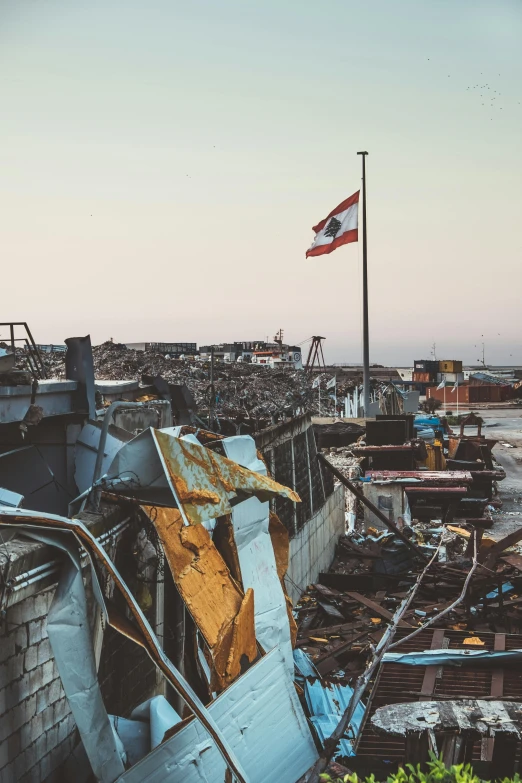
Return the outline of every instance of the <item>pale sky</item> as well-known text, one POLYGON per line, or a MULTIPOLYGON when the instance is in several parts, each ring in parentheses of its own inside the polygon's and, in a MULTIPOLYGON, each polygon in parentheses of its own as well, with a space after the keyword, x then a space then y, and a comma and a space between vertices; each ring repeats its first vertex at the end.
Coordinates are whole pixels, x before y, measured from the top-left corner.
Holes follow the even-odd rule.
POLYGON ((146 0, 0 0, 0 224, 2 320, 27 320, 38 342, 62 342, 65 337, 90 333, 93 341, 181 340, 202 343, 271 337, 280 326, 289 342, 299 343, 314 333, 324 335, 327 361, 361 360, 361 243, 348 245, 329 255, 306 260, 305 253, 313 238, 311 227, 360 186, 360 149, 367 150, 371 362, 409 364, 428 355, 435 340, 438 357, 476 361, 484 338, 487 362, 522 364, 521 324, 522 242, 522 2, 515 0, 322 0, 146 0))

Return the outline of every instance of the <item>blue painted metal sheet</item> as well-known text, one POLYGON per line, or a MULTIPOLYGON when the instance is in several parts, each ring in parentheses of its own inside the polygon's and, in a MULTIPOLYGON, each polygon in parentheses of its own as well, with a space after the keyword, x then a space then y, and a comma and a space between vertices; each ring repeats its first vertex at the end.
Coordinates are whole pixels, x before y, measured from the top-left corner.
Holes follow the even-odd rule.
POLYGON ((408 653, 403 654, 390 652, 385 653, 382 663, 393 663, 418 666, 463 666, 476 663, 482 665, 490 663, 495 666, 502 666, 522 659, 522 649, 517 649, 506 651, 469 650, 465 649, 445 650, 427 650, 422 652, 408 653))

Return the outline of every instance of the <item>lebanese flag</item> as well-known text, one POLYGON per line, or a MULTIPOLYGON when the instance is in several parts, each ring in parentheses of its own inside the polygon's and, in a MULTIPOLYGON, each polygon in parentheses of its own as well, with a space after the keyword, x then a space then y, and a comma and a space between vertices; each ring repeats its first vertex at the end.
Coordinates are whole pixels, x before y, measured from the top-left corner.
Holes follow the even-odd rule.
POLYGON ((339 205, 323 220, 312 228, 316 235, 314 241, 306 253, 306 257, 330 253, 338 247, 345 244, 358 241, 358 207, 360 191, 359 190, 339 205))

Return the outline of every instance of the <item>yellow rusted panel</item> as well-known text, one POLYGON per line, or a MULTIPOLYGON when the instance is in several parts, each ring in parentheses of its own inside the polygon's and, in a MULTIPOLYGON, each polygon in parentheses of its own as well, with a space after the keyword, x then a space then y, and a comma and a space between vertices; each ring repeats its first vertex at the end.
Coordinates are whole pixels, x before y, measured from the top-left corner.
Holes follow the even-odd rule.
POLYGON ((254 590, 250 587, 243 599, 239 612, 216 645, 214 652, 214 663, 213 680, 210 687, 217 692, 223 690, 241 674, 242 666, 246 661, 253 663, 258 654, 255 632, 254 615, 254 590))
POLYGON ((184 526, 179 510, 170 508, 143 507, 154 524, 159 536, 176 585, 190 613, 209 647, 213 648, 239 612, 243 597, 242 592, 232 578, 225 562, 213 543, 207 530, 202 525, 184 526))
POLYGON ((227 515, 218 519, 213 532, 213 541, 221 555, 222 555, 233 577, 241 586, 244 591, 244 586, 242 581, 241 570, 232 522, 231 515, 227 515))
POLYGON ((246 497, 255 495, 262 503, 276 496, 284 496, 295 502, 300 502, 299 496, 291 489, 280 484, 265 476, 249 470, 226 458, 202 446, 176 438, 159 430, 152 430, 170 479, 178 499, 189 522, 194 524, 229 513, 231 509, 230 502, 239 495, 246 497))
POLYGON ((433 471, 441 471, 446 470, 446 461, 444 455, 443 455, 441 446, 428 444, 426 442, 427 457, 425 464, 428 470, 433 471))

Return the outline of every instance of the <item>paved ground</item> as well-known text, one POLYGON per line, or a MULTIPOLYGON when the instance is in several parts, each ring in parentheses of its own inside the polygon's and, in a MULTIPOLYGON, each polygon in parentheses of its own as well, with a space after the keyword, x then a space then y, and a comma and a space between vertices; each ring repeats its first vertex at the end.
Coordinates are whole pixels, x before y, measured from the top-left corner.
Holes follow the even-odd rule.
MULTIPOLYGON (((506 479, 499 484, 499 493, 503 503, 503 507, 496 520, 494 528, 487 532, 495 538, 501 538, 516 529, 522 526, 522 409, 502 409, 481 410, 476 412, 484 419, 483 433, 486 437, 498 440, 492 452, 494 457, 501 466, 506 470, 506 479)), ((477 431, 466 427, 466 434, 472 434, 477 431)), ((458 430, 456 424, 453 429, 458 430)))

